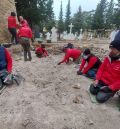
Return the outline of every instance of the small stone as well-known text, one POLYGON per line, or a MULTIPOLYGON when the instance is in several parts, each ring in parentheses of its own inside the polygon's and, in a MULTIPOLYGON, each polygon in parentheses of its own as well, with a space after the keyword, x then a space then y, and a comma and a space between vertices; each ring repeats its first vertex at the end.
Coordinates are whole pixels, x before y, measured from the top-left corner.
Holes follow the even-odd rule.
POLYGON ((72 87, 75 89, 80 89, 81 87, 79 83, 76 85, 72 87))
POLYGON ((73 103, 77 103, 76 104, 80 102, 79 98, 78 97, 77 95, 73 100, 73 103))
POLYGON ((94 125, 94 122, 91 120, 89 120, 89 125, 94 125))

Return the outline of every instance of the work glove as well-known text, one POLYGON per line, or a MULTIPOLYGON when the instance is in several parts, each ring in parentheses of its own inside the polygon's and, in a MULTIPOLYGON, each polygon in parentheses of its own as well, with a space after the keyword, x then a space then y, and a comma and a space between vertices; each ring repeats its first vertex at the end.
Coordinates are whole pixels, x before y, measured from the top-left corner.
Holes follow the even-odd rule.
POLYGON ((57 65, 61 65, 60 61, 57 65))
POLYGON ((82 75, 83 73, 79 70, 78 72, 77 70, 77 75, 82 75))

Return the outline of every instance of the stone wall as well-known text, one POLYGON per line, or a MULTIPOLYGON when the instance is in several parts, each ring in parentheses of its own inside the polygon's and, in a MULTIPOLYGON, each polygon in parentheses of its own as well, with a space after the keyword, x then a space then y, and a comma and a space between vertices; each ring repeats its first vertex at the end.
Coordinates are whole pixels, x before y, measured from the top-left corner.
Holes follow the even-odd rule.
POLYGON ((10 35, 7 28, 7 19, 11 12, 17 10, 15 8, 15 4, 14 0, 0 0, 0 43, 9 42, 10 42, 10 35))

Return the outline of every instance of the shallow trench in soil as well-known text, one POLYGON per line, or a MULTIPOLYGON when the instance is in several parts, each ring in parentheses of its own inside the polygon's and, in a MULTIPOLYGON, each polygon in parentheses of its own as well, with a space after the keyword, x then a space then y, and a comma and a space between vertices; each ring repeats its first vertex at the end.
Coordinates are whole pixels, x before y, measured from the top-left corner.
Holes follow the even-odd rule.
POLYGON ((34 53, 31 54, 33 58, 32 62, 24 62, 23 60, 13 61, 13 69, 18 71, 25 79, 20 86, 14 85, 10 87, 7 87, 4 91, 0 96, 0 129, 120 129, 120 113, 117 106, 118 104, 118 97, 116 96, 104 104, 96 104, 92 103, 88 94, 87 90, 89 85, 91 84, 92 80, 89 79, 82 76, 78 76, 76 73, 78 69, 75 66, 75 64, 71 64, 69 65, 63 64, 59 66, 56 64, 63 58, 63 54, 55 55, 50 55, 46 58, 42 58, 40 59, 36 57, 34 53))

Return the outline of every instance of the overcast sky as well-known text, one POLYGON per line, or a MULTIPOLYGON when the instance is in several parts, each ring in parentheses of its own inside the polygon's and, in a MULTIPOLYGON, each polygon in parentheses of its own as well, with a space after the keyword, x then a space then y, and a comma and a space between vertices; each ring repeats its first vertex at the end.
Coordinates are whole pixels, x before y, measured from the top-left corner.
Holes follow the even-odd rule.
MULTIPOLYGON (((72 14, 76 13, 76 11, 77 11, 79 6, 81 5, 83 11, 89 11, 93 9, 96 9, 96 7, 100 0, 71 0, 71 10, 72 14)), ((60 6, 61 0, 54 0, 54 7, 53 5, 54 9, 55 15, 58 20, 58 18, 60 10, 60 6)), ((66 6, 68 2, 68 0, 62 0, 63 6, 64 16, 66 11, 66 6)), ((107 0, 109 1, 111 0, 107 0)))

